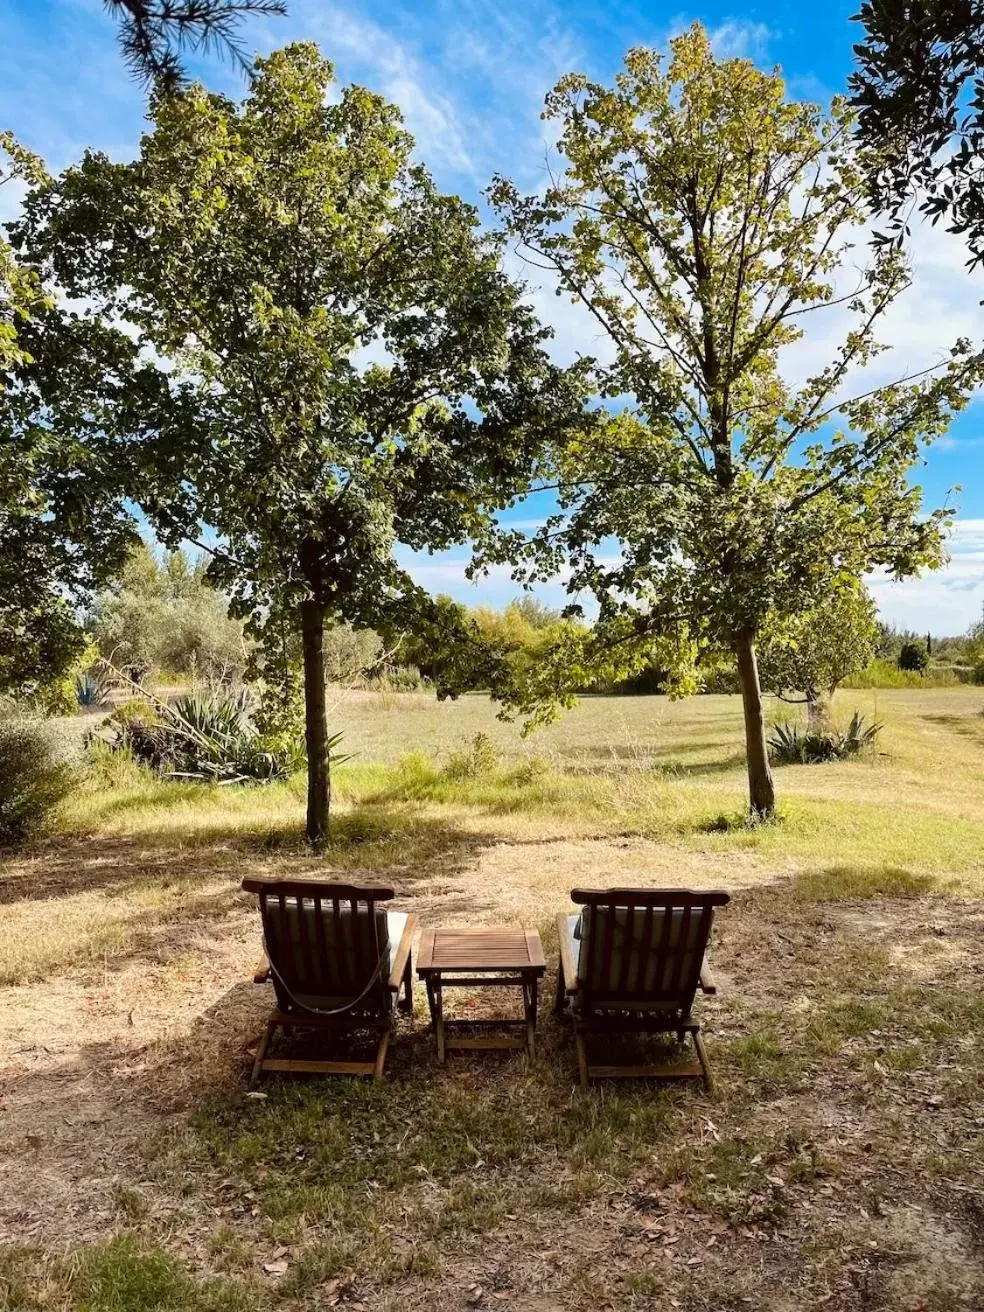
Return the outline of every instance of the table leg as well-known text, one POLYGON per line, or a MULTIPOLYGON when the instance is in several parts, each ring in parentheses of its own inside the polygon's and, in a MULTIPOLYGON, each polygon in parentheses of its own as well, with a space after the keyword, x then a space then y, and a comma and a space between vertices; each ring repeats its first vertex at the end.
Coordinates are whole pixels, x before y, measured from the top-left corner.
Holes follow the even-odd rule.
POLYGON ((538 984, 537 977, 525 977, 522 984, 527 1037, 527 1049, 531 1059, 535 1057, 535 1031, 537 1012, 537 994, 538 984))
POLYGON ((443 1013, 443 995, 441 981, 439 975, 434 982, 434 993, 435 1003, 433 1011, 436 1035, 438 1060, 441 1065, 445 1064, 446 1058, 445 1035, 445 1027, 443 1013))
POLYGON ((428 1003, 431 1019, 435 1034, 438 1039, 438 1051, 439 1059, 443 1061, 442 1052, 442 1035, 443 1025, 439 1028, 439 1021, 440 1005, 437 993, 436 983, 433 977, 428 975, 425 980, 428 1003))

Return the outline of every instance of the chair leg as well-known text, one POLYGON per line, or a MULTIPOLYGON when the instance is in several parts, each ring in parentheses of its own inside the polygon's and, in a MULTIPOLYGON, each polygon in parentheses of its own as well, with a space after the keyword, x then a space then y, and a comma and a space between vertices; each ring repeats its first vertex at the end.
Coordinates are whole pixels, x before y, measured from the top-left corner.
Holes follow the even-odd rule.
POLYGON ((412 982, 412 961, 408 958, 403 977, 403 985, 404 995, 400 1003, 400 1008, 405 1014, 412 1015, 413 1011, 412 982))
POLYGON ((713 1094, 715 1088, 706 1049, 702 1035, 698 1032, 694 1032, 692 1037, 702 1070, 706 1089, 709 1094, 713 1094))
POLYGON ((274 1020, 270 1020, 267 1025, 259 1044, 249 1080, 248 1088, 253 1089, 258 1081, 262 1068, 264 1058, 272 1038, 278 1027, 278 1023, 274 1020))
POLYGON ((580 1083, 583 1088, 587 1089, 589 1086, 589 1072, 585 1037, 581 1034, 576 1034, 576 1043, 580 1083))
POLYGON ((560 1016, 564 1013, 566 998, 562 968, 558 968, 555 996, 555 1014, 560 1016))
POLYGON ((373 1072, 373 1077, 374 1081, 380 1081, 383 1077, 386 1058, 391 1036, 390 1030, 386 1030, 383 1034, 380 1040, 377 1050, 373 1072))

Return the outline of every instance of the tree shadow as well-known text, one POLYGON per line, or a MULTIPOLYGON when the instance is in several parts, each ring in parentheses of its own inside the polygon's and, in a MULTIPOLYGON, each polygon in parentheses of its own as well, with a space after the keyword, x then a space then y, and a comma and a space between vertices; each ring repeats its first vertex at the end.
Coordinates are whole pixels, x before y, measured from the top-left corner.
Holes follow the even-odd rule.
POLYGON ((348 875, 357 870, 407 886, 438 873, 445 877, 464 870, 480 851, 496 842, 496 835, 464 828, 447 817, 424 816, 408 807, 365 805, 339 816, 333 825, 331 842, 321 852, 312 851, 305 841, 302 828, 295 824, 270 827, 251 833, 233 821, 214 824, 195 835, 195 841, 151 829, 120 837, 62 837, 39 843, 10 857, 0 867, 0 905, 26 901, 42 901, 97 891, 120 893, 151 883, 194 885, 228 875, 231 890, 251 867, 274 867, 286 875, 348 875))
POLYGON ((919 717, 928 722, 938 724, 984 745, 984 714, 976 712, 972 715, 942 714, 927 714, 919 717))
POLYGON ((668 776, 695 777, 728 773, 740 769, 744 769, 746 765, 745 752, 741 751, 719 760, 692 762, 672 762, 658 768, 660 772, 668 776))

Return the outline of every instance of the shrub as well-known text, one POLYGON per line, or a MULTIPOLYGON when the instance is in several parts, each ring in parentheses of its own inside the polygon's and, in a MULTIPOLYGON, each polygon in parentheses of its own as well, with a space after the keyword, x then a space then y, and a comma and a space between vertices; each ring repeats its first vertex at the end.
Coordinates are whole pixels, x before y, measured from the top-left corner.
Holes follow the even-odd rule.
POLYGON ((960 670, 951 666, 931 665, 922 671, 900 669, 897 663, 876 657, 866 669, 845 679, 842 686, 852 689, 878 689, 944 687, 956 686, 965 681, 960 670))
POLYGON ((520 786, 528 786, 544 781, 551 773, 550 762, 543 757, 536 755, 530 755, 516 768, 513 777, 513 781, 520 786))
POLYGON ((476 778, 492 774, 498 766, 499 755, 494 743, 485 733, 478 732, 468 748, 452 753, 442 772, 447 779, 458 780, 476 778))
POLYGON ((383 641, 374 631, 367 629, 357 629, 348 624, 341 624, 326 630, 323 643, 326 677, 329 683, 344 683, 367 675, 377 664, 383 649, 383 641))
POLYGON ((54 808, 71 789, 74 779, 74 771, 58 752, 49 732, 41 722, 17 719, 0 722, 0 844, 19 843, 44 828, 54 808))
POLYGON ((132 553, 115 585, 98 594, 87 624, 101 655, 127 671, 138 682, 151 673, 166 670, 181 675, 223 680, 239 677, 244 669, 246 656, 242 623, 228 615, 228 599, 209 584, 203 561, 191 562, 181 550, 159 557, 144 543, 132 553))
MULTIPOLYGON (((112 750, 126 753, 165 777, 194 779, 214 783, 266 782, 287 778, 304 767, 304 754, 301 740, 293 734, 260 734, 250 718, 250 695, 244 690, 239 693, 190 694, 156 706, 140 701, 127 703, 105 721, 105 726, 116 731, 108 745, 112 750)), ((334 750, 342 735, 329 739, 329 750, 334 750)), ((334 757, 335 763, 346 758, 334 757)))
POLYGON ((846 731, 809 731, 795 724, 783 723, 776 725, 769 741, 770 757, 776 764, 802 764, 821 763, 857 755, 871 748, 882 728, 878 722, 867 723, 861 714, 855 711, 846 731))
POLYGON ((904 671, 924 672, 928 667, 930 662, 929 653, 924 645, 913 642, 905 642, 901 648, 898 659, 899 668, 904 671))
POLYGON ((430 681, 424 678, 418 668, 414 665, 397 665, 389 668, 373 679, 373 685, 382 690, 397 692, 415 692, 422 691, 431 687, 430 681))

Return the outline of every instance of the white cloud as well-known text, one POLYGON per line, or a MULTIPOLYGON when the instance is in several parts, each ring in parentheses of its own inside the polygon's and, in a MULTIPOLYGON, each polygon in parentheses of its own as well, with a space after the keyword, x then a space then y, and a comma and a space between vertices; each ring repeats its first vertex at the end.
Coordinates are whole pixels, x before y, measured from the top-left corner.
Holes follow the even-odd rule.
POLYGON ((743 58, 761 61, 766 58, 769 42, 776 35, 765 23, 742 19, 729 19, 708 30, 708 36, 712 47, 717 56, 724 59, 743 58))
POLYGON ((969 518, 956 521, 949 544, 950 561, 945 567, 937 571, 927 571, 920 577, 897 582, 885 577, 870 577, 868 583, 882 618, 900 627, 942 636, 964 633, 981 615, 984 604, 984 519, 969 518))
MULTIPOLYGON (((547 138, 539 119, 544 97, 557 78, 578 64, 579 45, 567 29, 565 15, 549 0, 535 0, 528 8, 508 11, 488 0, 464 0, 444 11, 440 27, 421 22, 419 13, 398 9, 389 11, 385 28, 355 8, 316 0, 293 0, 290 13, 291 40, 301 35, 315 39, 336 63, 341 81, 362 81, 401 106, 421 158, 439 174, 448 173, 468 179, 472 199, 478 199, 496 169, 519 176, 523 185, 535 185, 543 171, 547 138)), ((270 23, 265 30, 265 40, 279 45, 285 38, 280 25, 270 23)))
POLYGON ((344 69, 350 64, 373 72, 371 87, 400 106, 422 156, 427 160, 464 174, 472 174, 475 167, 467 145, 459 111, 450 98, 438 89, 439 81, 432 70, 425 67, 412 45, 400 41, 387 30, 366 17, 329 5, 319 5, 312 11, 298 4, 297 17, 326 53, 344 69))

